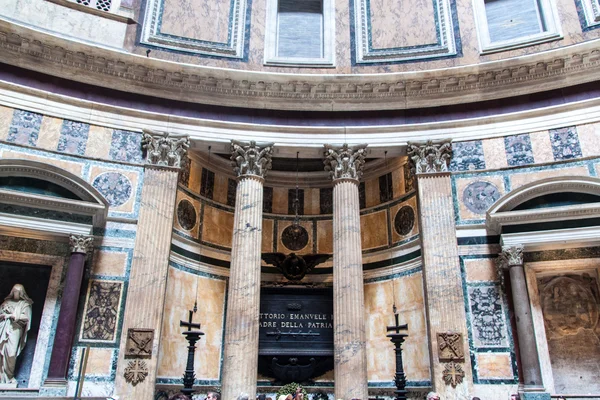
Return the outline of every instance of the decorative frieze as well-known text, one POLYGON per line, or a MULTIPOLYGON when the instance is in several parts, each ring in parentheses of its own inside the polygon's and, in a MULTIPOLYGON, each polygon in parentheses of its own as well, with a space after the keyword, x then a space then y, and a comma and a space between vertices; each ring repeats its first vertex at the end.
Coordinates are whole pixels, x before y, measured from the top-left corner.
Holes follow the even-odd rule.
POLYGON ((70 247, 71 253, 81 253, 86 254, 93 249, 93 244, 94 236, 72 235, 69 238, 70 247))
POLYGON ((435 173, 448 171, 448 161, 450 160, 452 152, 452 146, 450 141, 432 141, 430 140, 424 143, 410 142, 407 145, 407 151, 411 166, 411 170, 413 174, 435 173))
POLYGON ((144 134, 142 142, 142 146, 146 153, 146 160, 147 164, 159 166, 163 166, 180 167, 182 164, 182 160, 186 153, 189 146, 189 138, 187 135, 175 134, 171 134, 167 132, 157 132, 148 130, 144 130, 144 134))
POLYGON ((258 144, 254 141, 244 142, 233 140, 231 142, 231 164, 237 176, 250 175, 254 175, 260 177, 265 178, 268 170, 271 169, 272 161, 273 143, 262 143, 258 144))
POLYGON ((354 179, 358 181, 362 178, 363 170, 365 161, 367 144, 356 145, 351 147, 347 144, 340 146, 336 146, 325 144, 324 158, 325 170, 330 172, 330 176, 333 180, 342 179, 354 179))

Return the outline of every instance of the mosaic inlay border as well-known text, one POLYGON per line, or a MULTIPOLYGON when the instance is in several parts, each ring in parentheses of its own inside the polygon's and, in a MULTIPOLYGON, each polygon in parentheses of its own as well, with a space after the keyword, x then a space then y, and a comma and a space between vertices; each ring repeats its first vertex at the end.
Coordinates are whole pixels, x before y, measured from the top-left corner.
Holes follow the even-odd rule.
POLYGON ((226 42, 215 42, 167 34, 162 32, 162 22, 165 0, 147 0, 145 10, 145 15, 140 37, 140 44, 152 46, 167 50, 171 50, 207 56, 213 56, 237 59, 244 59, 248 28, 246 23, 247 15, 250 15, 251 0, 230 0, 229 21, 227 29, 228 35, 226 42))
POLYGON ((354 16, 353 21, 352 38, 354 50, 353 64, 391 63, 452 56, 460 54, 460 42, 458 28, 458 23, 454 17, 456 13, 454 0, 433 0, 433 17, 435 25, 437 41, 417 46, 412 46, 388 48, 374 48, 372 42, 371 0, 351 0, 351 9, 354 16))

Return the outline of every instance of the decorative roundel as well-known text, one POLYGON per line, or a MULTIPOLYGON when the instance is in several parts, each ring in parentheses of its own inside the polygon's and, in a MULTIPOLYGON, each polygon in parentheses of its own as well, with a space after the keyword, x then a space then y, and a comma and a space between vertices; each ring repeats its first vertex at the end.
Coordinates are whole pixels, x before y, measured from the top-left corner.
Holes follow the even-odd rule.
POLYGON ((292 224, 284 229, 282 233, 281 240, 285 247, 291 250, 296 251, 303 249, 308 244, 309 236, 307 231, 303 226, 297 225, 292 224))
POLYGON ((184 199, 179 202, 177 209, 177 217, 179 225, 184 229, 189 231, 193 229, 196 224, 197 218, 195 209, 191 202, 186 199, 184 199))
POLYGON ((463 202, 468 209, 474 213, 479 214, 484 214, 490 206, 498 200, 501 196, 501 195, 497 187, 491 183, 484 181, 477 181, 470 184, 464 189, 463 196, 463 202))
POLYGON ((111 206, 116 207, 122 205, 128 201, 132 193, 132 186, 130 180, 125 175, 115 172, 108 172, 101 174, 95 178, 92 184, 105 198, 111 206))
POLYGON ((408 235, 412 230, 414 226, 415 220, 415 213, 413 208, 409 206, 405 205, 399 209, 395 216, 394 221, 394 226, 397 233, 402 236, 408 235))

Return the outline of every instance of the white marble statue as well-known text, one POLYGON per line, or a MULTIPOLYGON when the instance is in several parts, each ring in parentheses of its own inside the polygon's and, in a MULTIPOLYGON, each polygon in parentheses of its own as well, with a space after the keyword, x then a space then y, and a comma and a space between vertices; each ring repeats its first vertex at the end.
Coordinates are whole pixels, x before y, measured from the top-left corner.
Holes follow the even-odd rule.
POLYGON ((16 386, 15 373, 15 367, 17 358, 26 345, 27 335, 31 325, 32 309, 33 301, 28 297, 22 284, 15 284, 10 293, 5 299, 0 308, 0 385, 12 385, 16 386))

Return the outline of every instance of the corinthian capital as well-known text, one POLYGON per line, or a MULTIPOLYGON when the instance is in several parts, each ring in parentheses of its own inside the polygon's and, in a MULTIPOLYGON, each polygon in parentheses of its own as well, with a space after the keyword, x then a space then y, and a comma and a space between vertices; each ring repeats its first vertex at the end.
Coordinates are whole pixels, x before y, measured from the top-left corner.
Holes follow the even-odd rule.
POLYGON ((159 166, 165 166, 180 167, 189 147, 189 137, 186 135, 176 134, 172 134, 165 132, 157 132, 149 130, 144 130, 142 146, 146 153, 146 160, 147 164, 159 166))
POLYGON ((245 142, 231 140, 231 164, 237 176, 250 175, 258 176, 265 178, 268 170, 271 169, 272 161, 273 143, 261 143, 257 144, 255 141, 245 142))
POLYGON ((357 145, 350 147, 346 143, 341 146, 336 146, 325 144, 325 149, 324 154, 325 158, 324 162, 325 166, 325 170, 330 172, 330 175, 333 180, 345 178, 350 179, 360 180, 363 174, 364 160, 366 156, 366 152, 367 144, 357 145))
POLYGON ((407 151, 411 165, 411 172, 414 174, 444 172, 448 171, 448 160, 450 159, 452 152, 451 141, 443 141, 435 142, 430 140, 424 143, 408 143, 407 151))
POLYGON ((524 247, 521 245, 517 245, 515 246, 503 246, 502 251, 499 255, 498 260, 501 268, 509 268, 513 266, 522 265, 523 263, 523 253, 524 247))
POLYGON ((93 236, 75 235, 70 235, 69 240, 71 253, 81 253, 86 254, 93 249, 93 240, 94 240, 93 236))

